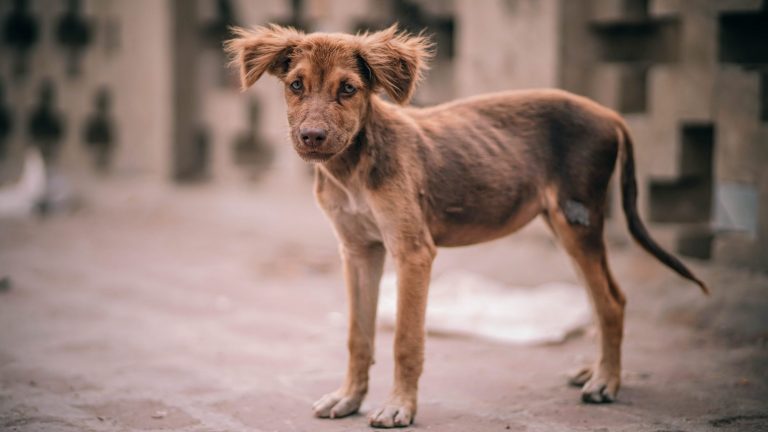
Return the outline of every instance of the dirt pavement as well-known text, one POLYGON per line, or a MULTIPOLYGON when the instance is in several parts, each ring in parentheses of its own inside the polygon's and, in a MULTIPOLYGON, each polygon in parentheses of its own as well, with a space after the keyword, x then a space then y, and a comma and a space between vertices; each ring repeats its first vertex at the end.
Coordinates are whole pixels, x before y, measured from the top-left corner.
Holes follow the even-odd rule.
MULTIPOLYGON (((109 183, 96 189, 80 211, 46 219, 0 220, 0 276, 10 276, 10 287, 0 290, 0 431, 118 431, 151 430, 208 431, 366 431, 365 414, 385 399, 392 376, 392 332, 380 329, 370 392, 361 414, 340 420, 313 419, 310 403, 341 383, 345 359, 345 306, 335 242, 329 226, 312 201, 309 185, 291 189, 269 188, 180 187, 109 183)), ((715 292, 707 299, 695 287, 666 270, 630 243, 624 230, 613 226, 609 233, 613 269, 629 297, 624 355, 624 384, 618 403, 602 406, 582 405, 577 389, 566 387, 564 373, 592 359, 596 350, 590 330, 557 346, 519 347, 466 338, 429 336, 419 409, 414 430, 461 431, 768 431, 768 277, 692 262, 715 292)), ((539 224, 514 236, 478 247, 440 251, 435 273, 458 267, 518 285, 575 280, 567 259, 539 224)))

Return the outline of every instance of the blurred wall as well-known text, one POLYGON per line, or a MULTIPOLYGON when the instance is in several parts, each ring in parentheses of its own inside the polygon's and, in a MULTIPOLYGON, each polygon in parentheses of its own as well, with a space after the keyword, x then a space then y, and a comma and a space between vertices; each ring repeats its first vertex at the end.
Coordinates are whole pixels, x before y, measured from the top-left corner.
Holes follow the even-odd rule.
MULTIPOLYGON (((764 2, 751 0, 707 1, 576 0, 563 2, 561 84, 565 88, 591 97, 619 111, 628 120, 634 136, 643 214, 657 225, 664 243, 686 255, 768 270, 768 178, 763 167, 768 166, 768 97, 766 93, 768 62, 768 11, 764 2)), ((614 212, 619 212, 618 196, 614 194, 614 212)))
MULTIPOLYGON (((90 29, 90 36, 83 47, 77 75, 68 74, 67 54, 58 34, 59 23, 71 5, 64 1, 44 0, 25 2, 38 28, 38 39, 28 50, 28 67, 19 77, 13 72, 16 54, 6 39, 0 49, 0 81, 5 91, 3 103, 9 107, 13 117, 12 128, 7 145, 9 152, 2 165, 5 179, 18 171, 21 154, 32 139, 30 120, 40 101, 41 86, 47 81, 52 84, 55 95, 54 110, 60 117, 62 125, 60 164, 73 176, 87 175, 91 170, 90 157, 83 141, 84 130, 89 117, 96 113, 95 98, 100 89, 107 89, 111 97, 109 113, 114 121, 116 143, 113 168, 116 172, 161 176, 167 172, 170 160, 169 145, 171 134, 170 53, 172 49, 169 22, 169 9, 166 2, 147 0, 124 1, 106 0, 83 2, 78 6, 90 29)), ((0 29, 5 34, 10 24, 7 19, 18 1, 0 1, 0 17, 5 17, 0 29)))
POLYGON ((552 0, 523 0, 519 1, 491 0, 480 3, 470 0, 457 0, 456 5, 458 54, 455 66, 457 73, 456 85, 459 97, 501 90, 558 86, 559 47, 561 35, 559 23, 560 2, 552 0))
MULTIPOLYGON (((114 163, 106 176, 128 178, 146 176, 182 182, 309 185, 310 169, 294 155, 288 140, 282 89, 271 76, 263 78, 250 90, 241 93, 235 72, 229 68, 220 47, 230 25, 247 26, 274 22, 310 31, 349 32, 381 29, 397 21, 407 31, 426 29, 437 43, 437 57, 412 102, 416 105, 428 105, 485 92, 536 87, 561 87, 593 98, 623 113, 635 137, 642 211, 666 245, 691 256, 768 270, 768 145, 768 71, 766 1, 756 0, 655 0, 280 0, 253 2, 242 0, 1 0, 0 5, 0 33, 8 30, 8 17, 23 4, 38 23, 39 37, 28 49, 29 72, 15 77, 13 60, 18 50, 5 37, 0 47, 0 81, 5 89, 0 104, 10 108, 14 121, 0 179, 8 183, 19 172, 22 149, 32 141, 27 122, 38 103, 41 83, 50 78, 57 91, 56 107, 66 127, 62 138, 60 164, 71 177, 91 181, 96 172, 82 130, 94 113, 97 90, 109 88, 115 140, 114 163), (56 26, 71 8, 87 23, 91 36, 81 50, 82 67, 78 76, 67 75, 67 47, 77 43, 77 36, 62 44, 56 26)), ((612 191, 612 215, 619 213, 617 190, 612 191)))

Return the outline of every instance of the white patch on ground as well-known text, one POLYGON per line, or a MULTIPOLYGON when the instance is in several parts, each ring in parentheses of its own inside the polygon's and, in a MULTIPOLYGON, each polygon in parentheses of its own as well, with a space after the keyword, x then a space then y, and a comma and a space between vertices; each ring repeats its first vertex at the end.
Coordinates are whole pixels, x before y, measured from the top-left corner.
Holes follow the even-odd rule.
MULTIPOLYGON (((431 282, 427 315, 427 332, 471 336, 507 343, 533 345, 557 343, 561 342, 590 323, 591 317, 590 305, 584 289, 577 285, 561 282, 549 283, 534 287, 513 287, 471 272, 461 271, 451 271, 442 274, 431 282)), ((393 328, 396 312, 396 274, 387 272, 382 279, 379 309, 380 324, 393 328)))

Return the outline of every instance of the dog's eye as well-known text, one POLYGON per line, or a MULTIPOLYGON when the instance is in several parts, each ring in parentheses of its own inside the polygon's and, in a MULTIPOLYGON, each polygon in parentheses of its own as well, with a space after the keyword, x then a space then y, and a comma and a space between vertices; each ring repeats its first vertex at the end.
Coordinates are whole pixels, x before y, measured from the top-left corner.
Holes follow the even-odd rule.
POLYGON ((302 84, 301 80, 298 79, 291 82, 290 86, 292 90, 296 91, 300 91, 303 87, 303 82, 302 84))
POLYGON ((346 95, 351 95, 355 93, 357 89, 352 85, 348 83, 345 83, 342 87, 342 93, 346 95))

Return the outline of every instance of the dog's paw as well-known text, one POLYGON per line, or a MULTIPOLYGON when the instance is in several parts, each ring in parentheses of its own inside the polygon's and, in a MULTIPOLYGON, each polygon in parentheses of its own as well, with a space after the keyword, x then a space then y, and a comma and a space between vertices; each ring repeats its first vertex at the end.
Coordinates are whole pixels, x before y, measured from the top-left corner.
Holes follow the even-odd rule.
POLYGON ((583 386, 581 392, 581 398, 583 402, 590 403, 610 403, 615 401, 620 385, 619 373, 603 373, 599 372, 590 378, 583 386))
POLYGON ((339 418, 347 416, 358 411, 362 403, 364 396, 363 394, 355 394, 347 395, 340 391, 336 391, 323 396, 313 404, 314 415, 321 418, 339 418))
POLYGON ((593 372, 593 366, 586 366, 579 369, 574 372, 568 374, 568 385, 576 387, 582 387, 591 379, 593 372))
POLYGON ((373 427, 380 428, 407 427, 412 424, 415 414, 415 403, 406 403, 391 401, 381 408, 373 412, 369 417, 369 425, 373 427))

